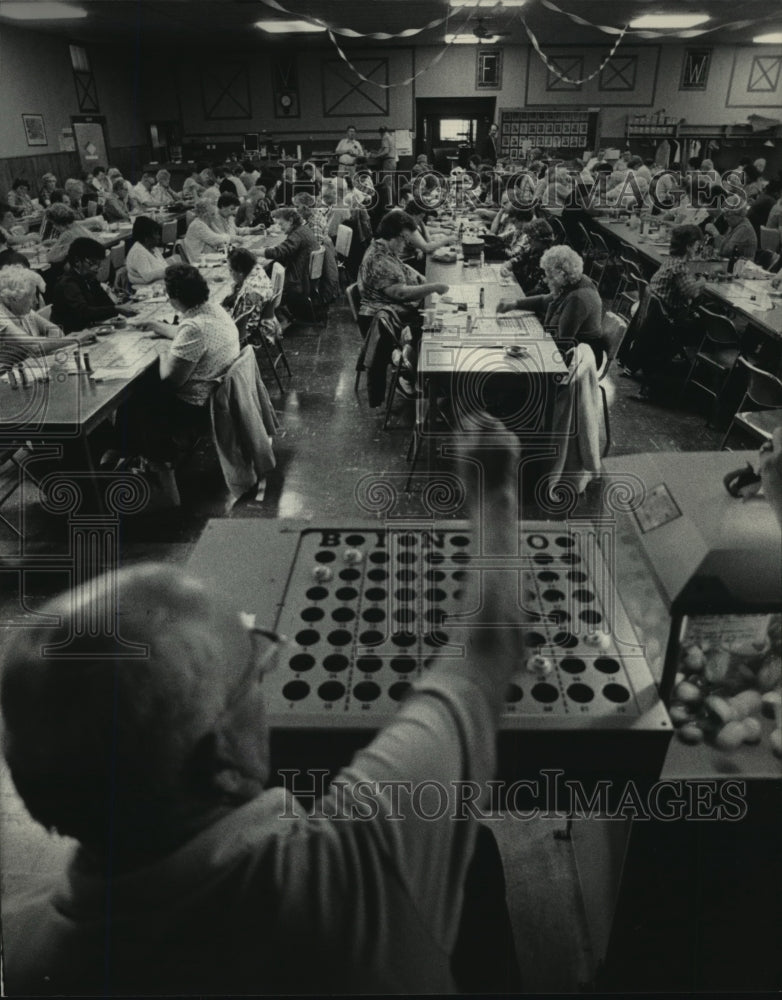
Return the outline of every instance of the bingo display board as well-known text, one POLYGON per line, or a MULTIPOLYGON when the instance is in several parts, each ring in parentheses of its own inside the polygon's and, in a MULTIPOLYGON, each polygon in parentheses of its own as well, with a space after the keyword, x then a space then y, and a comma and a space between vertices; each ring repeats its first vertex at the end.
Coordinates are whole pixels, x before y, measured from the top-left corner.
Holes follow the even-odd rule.
POLYGON ((566 111, 549 110, 533 111, 518 109, 501 109, 499 113, 500 151, 503 157, 522 158, 526 155, 524 149, 538 147, 544 150, 551 150, 567 159, 579 155, 586 149, 594 150, 598 146, 599 134, 599 111, 578 110, 566 111))
POLYGON ((264 678, 271 725, 283 728, 378 728, 393 715, 410 692, 412 683, 426 672, 434 656, 455 662, 465 656, 463 637, 475 609, 468 606, 469 577, 490 566, 505 568, 517 586, 519 622, 523 622, 524 652, 506 694, 501 728, 636 729, 658 732, 669 725, 639 641, 624 609, 594 530, 572 530, 547 522, 525 522, 516 554, 493 559, 478 554, 468 526, 455 521, 449 530, 393 530, 376 526, 353 529, 309 527, 278 537, 268 552, 285 553, 289 563, 274 570, 278 588, 276 628, 288 638, 277 668, 264 678))

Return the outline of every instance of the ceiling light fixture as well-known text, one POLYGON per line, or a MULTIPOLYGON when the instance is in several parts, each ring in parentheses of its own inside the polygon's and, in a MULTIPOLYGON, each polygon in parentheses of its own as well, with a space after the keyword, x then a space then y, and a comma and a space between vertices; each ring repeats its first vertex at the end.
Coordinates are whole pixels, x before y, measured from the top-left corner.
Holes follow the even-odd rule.
POLYGON ((279 20, 255 21, 255 27, 272 34, 305 33, 313 33, 325 31, 325 27, 320 26, 304 20, 291 20, 287 21, 279 20))
POLYGON ((45 2, 32 3, 28 2, 6 2, 0 3, 0 17, 18 20, 44 20, 67 19, 79 19, 87 17, 87 11, 83 8, 71 6, 67 4, 46 0, 45 2))
POLYGON ((478 5, 476 0, 450 0, 450 6, 455 8, 470 7, 477 7, 478 11, 494 11, 498 5, 501 8, 516 8, 524 6, 528 0, 498 0, 498 2, 493 2, 489 0, 478 5))
POLYGON ((474 45, 484 43, 493 43, 498 40, 498 36, 485 36, 477 37, 468 31, 457 35, 448 33, 445 37, 445 44, 470 44, 474 45))
POLYGON ((705 14, 646 14, 630 21, 630 28, 687 29, 704 23, 710 20, 710 16, 705 14))
POLYGON ((757 36, 752 39, 753 43, 760 44, 782 44, 782 32, 774 32, 757 36))

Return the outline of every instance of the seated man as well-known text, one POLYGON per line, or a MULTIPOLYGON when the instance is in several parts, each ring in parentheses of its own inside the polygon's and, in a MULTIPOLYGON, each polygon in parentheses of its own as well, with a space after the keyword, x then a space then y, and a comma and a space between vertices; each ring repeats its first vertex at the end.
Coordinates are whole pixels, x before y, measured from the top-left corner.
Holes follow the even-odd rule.
POLYGON ((94 239, 79 236, 70 245, 67 255, 67 269, 52 291, 52 321, 68 333, 82 330, 94 324, 119 316, 132 316, 136 314, 133 308, 116 304, 97 279, 97 273, 106 255, 104 247, 94 239))
POLYGON ((747 218, 747 206, 726 206, 723 211, 723 217, 728 227, 727 232, 722 236, 714 223, 707 223, 704 227, 704 231, 714 239, 714 247, 719 256, 725 258, 745 258, 753 261, 758 248, 758 238, 751 224, 747 218))
MULTIPOLYGON (((4 748, 13 781, 35 820, 80 842, 64 873, 54 884, 3 908, 5 986, 10 995, 452 994, 458 991, 516 992, 520 984, 508 932, 503 880, 496 849, 477 879, 476 866, 492 839, 470 808, 459 808, 458 783, 483 786, 494 774, 496 729, 506 687, 524 652, 515 573, 489 567, 468 577, 465 607, 476 608, 464 660, 434 659, 387 727, 345 767, 313 816, 283 787, 266 788, 271 774, 266 674, 278 664, 282 638, 177 566, 140 565, 91 582, 49 604, 40 623, 15 633, 5 653, 1 684, 4 748), (483 982, 473 984, 454 978, 458 961, 466 959, 483 982), (416 797, 394 791, 400 780, 425 793, 416 809, 416 797), (471 917, 480 923, 469 935, 460 919, 471 917), (107 623, 106 630, 83 629, 84 621, 107 623)), ((516 552, 519 527, 514 482, 520 457, 517 441, 485 418, 476 434, 475 462, 491 461, 491 471, 474 532, 492 554, 516 552)))
POLYGON ((137 184, 131 189, 130 193, 132 206, 135 211, 140 211, 161 205, 153 193, 156 182, 155 174, 151 171, 145 170, 142 174, 137 184))

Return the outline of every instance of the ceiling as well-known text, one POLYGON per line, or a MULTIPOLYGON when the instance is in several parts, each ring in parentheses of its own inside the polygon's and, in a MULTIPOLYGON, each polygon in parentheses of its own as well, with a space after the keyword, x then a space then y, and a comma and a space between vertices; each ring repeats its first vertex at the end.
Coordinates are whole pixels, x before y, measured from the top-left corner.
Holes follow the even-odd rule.
MULTIPOLYGON (((75 41, 174 46, 200 44, 222 48, 278 46, 318 47, 326 42, 325 34, 270 36, 252 26, 258 19, 285 19, 289 17, 260 0, 70 0, 89 11, 89 16, 81 20, 12 22, 22 27, 65 35, 75 41)), ((689 44, 746 43, 763 31, 782 30, 782 5, 779 0, 745 0, 740 5, 733 0, 553 0, 557 6, 594 24, 620 27, 639 13, 692 11, 711 15, 710 27, 747 19, 754 23, 742 28, 726 27, 697 36, 689 44)), ((454 9, 447 23, 409 38, 370 43, 374 45, 442 44, 446 30, 469 32, 477 17, 482 17, 488 31, 505 32, 500 44, 529 44, 519 17, 523 17, 543 44, 612 44, 612 35, 581 25, 543 6, 542 0, 528 0, 523 8, 503 8, 488 0, 480 0, 478 7, 454 9)), ((294 15, 317 17, 337 28, 350 28, 363 34, 381 31, 393 33, 422 26, 449 13, 447 0, 276 0, 294 15)), ((348 49, 368 42, 340 36, 340 43, 348 49)), ((627 41, 660 43, 660 39, 641 39, 629 32, 627 41)), ((27 0, 32 8, 36 0, 27 0)))

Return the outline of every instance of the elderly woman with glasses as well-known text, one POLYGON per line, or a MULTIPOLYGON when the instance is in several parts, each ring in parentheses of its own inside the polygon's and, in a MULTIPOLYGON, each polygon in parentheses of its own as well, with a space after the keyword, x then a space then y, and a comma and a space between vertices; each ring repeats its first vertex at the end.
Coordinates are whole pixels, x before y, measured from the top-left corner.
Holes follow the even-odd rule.
POLYGON ((497 312, 502 313, 515 310, 526 310, 543 312, 543 326, 549 331, 560 350, 565 351, 580 343, 588 344, 593 350, 597 368, 601 365, 607 344, 602 329, 602 305, 600 297, 592 281, 584 275, 582 258, 571 248, 563 245, 557 245, 547 250, 540 258, 540 265, 546 282, 550 290, 548 294, 525 297, 513 300, 502 300, 497 307, 497 312))
POLYGON ((162 206, 171 205, 181 201, 181 195, 173 190, 170 185, 171 176, 168 170, 162 169, 156 173, 156 182, 152 189, 152 199, 158 204, 162 206))
POLYGON ((41 178, 41 185, 38 196, 39 205, 43 208, 48 208, 51 203, 51 196, 58 186, 58 182, 56 176, 52 173, 45 173, 41 178))
MULTIPOLYGON (((12 365, 31 355, 49 354, 63 347, 61 328, 36 312, 39 295, 45 288, 41 275, 22 265, 12 265, 0 268, 0 368, 12 365)), ((84 338, 90 335, 85 333, 84 338)))
POLYGON ((188 260, 196 262, 203 254, 217 252, 226 248, 230 242, 230 236, 219 228, 217 204, 209 198, 201 198, 195 203, 194 208, 195 217, 189 225, 183 241, 183 245, 188 260))

